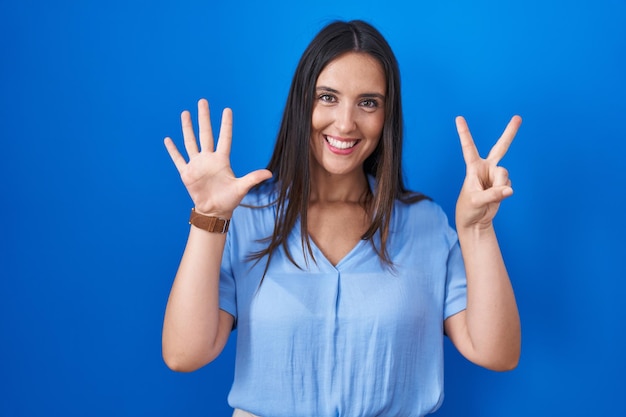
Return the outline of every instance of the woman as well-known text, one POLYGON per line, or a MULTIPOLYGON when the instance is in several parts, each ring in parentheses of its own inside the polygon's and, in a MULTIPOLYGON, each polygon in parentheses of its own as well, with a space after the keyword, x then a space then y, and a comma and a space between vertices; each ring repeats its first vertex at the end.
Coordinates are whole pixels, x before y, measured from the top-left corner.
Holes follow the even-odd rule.
POLYGON ((363 21, 335 22, 324 28, 306 49, 295 72, 274 151, 268 167, 236 179, 229 164, 232 124, 231 110, 225 109, 215 150, 207 101, 199 100, 199 150, 188 111, 181 116, 188 163, 168 137, 164 142, 194 203, 188 240, 168 301, 163 328, 163 356, 170 369, 192 372, 219 356, 233 328, 238 328, 235 378, 228 400, 236 415, 283 416, 421 416, 437 410, 443 398, 443 332, 468 360, 495 371, 515 368, 520 354, 520 324, 514 295, 498 245, 492 222, 502 200, 512 194, 507 171, 499 165, 522 120, 515 116, 485 160, 480 158, 463 117, 456 120, 467 171, 456 209, 457 232, 451 229, 441 208, 422 195, 408 191, 402 181, 402 119, 398 65, 388 44, 376 29, 363 21))

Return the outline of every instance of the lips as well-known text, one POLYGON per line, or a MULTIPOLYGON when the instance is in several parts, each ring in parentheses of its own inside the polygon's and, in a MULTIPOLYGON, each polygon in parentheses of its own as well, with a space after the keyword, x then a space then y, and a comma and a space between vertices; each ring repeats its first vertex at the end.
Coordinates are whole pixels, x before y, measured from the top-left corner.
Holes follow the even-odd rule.
POLYGON ((347 150, 355 146, 359 141, 360 140, 340 140, 335 138, 331 136, 325 136, 325 140, 326 140, 328 144, 334 148, 341 150, 347 150))

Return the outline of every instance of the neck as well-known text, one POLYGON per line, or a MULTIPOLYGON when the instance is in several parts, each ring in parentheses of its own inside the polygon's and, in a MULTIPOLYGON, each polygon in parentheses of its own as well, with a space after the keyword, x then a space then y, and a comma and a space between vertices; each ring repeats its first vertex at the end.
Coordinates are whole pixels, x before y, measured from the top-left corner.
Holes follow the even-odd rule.
POLYGON ((310 198, 311 202, 337 202, 362 203, 369 187, 368 181, 366 175, 361 172, 351 175, 336 175, 325 173, 313 173, 311 180, 311 191, 310 198))

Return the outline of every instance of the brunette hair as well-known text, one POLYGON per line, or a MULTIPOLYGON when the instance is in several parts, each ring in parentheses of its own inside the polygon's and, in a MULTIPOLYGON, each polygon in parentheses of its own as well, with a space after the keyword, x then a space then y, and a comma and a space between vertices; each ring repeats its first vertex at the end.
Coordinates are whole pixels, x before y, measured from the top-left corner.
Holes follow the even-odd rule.
POLYGON ((273 174, 271 181, 275 182, 277 219, 272 236, 265 239, 268 243, 265 249, 251 254, 250 258, 257 261, 267 255, 266 272, 274 251, 282 246, 288 259, 299 267, 290 252, 287 243, 288 236, 299 216, 302 225, 301 238, 305 259, 314 258, 307 228, 307 211, 310 195, 310 143, 312 126, 312 114, 318 76, 331 61, 348 52, 356 52, 368 54, 380 62, 385 74, 386 82, 385 116, 381 138, 377 147, 364 163, 364 174, 375 177, 375 188, 368 197, 370 204, 371 222, 362 239, 371 241, 376 252, 384 264, 393 266, 387 250, 390 218, 395 200, 412 203, 428 198, 421 194, 409 191, 404 185, 401 163, 402 155, 403 130, 399 68, 395 57, 389 45, 379 31, 364 21, 354 20, 348 22, 336 21, 327 25, 313 39, 304 52, 295 71, 284 111, 273 154, 267 167, 273 174), (376 247, 372 238, 377 232, 380 233, 380 247, 376 247))

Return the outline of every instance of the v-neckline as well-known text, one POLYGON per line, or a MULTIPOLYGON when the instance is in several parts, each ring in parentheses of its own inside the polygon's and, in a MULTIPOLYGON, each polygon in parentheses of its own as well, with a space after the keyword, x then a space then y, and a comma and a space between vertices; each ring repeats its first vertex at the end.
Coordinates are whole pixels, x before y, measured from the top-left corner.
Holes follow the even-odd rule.
POLYGON ((333 264, 319 247, 313 238, 309 235, 311 246, 313 248, 316 259, 321 258, 329 266, 336 270, 339 270, 341 266, 350 260, 354 255, 357 250, 365 241, 361 239, 336 263, 338 264, 333 264))
MULTIPOLYGON (((309 233, 309 240, 316 263, 319 265, 321 261, 328 267, 332 268, 333 270, 338 271, 345 263, 349 262, 351 258, 353 258, 358 250, 365 242, 365 240, 361 239, 335 264, 331 262, 320 248, 311 235, 309 233)), ((301 220, 298 218, 292 230, 291 237, 300 247, 300 235, 302 228, 301 220)))

